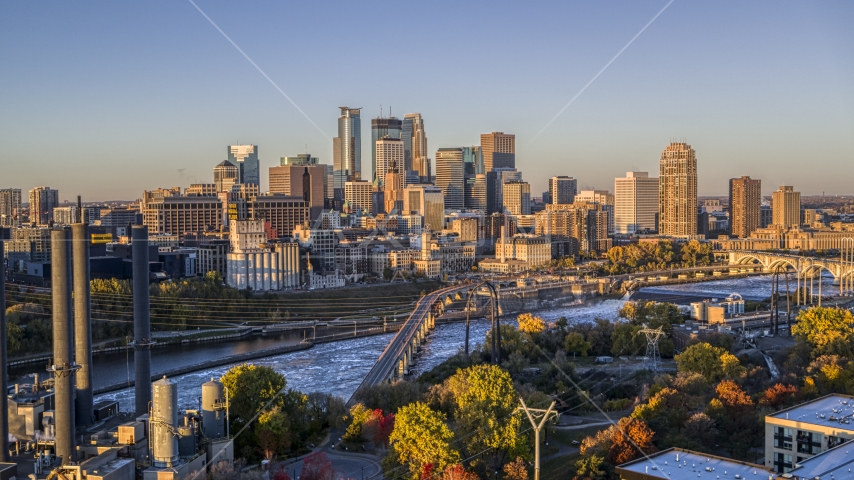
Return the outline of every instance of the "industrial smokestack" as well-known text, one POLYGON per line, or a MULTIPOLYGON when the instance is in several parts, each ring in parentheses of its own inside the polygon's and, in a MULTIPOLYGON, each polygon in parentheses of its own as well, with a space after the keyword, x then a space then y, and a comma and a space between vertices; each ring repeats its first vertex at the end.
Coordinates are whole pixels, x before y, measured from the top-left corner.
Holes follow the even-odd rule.
POLYGON ((76 422, 80 425, 90 425, 94 423, 93 408, 92 374, 91 370, 92 360, 90 281, 90 254, 89 249, 90 241, 88 227, 85 223, 78 223, 72 226, 73 248, 73 279, 75 359, 80 368, 76 375, 76 386, 77 390, 76 405, 76 422))
POLYGON ((134 225, 132 229, 132 255, 134 330, 135 387, 135 407, 137 416, 147 414, 151 399, 150 330, 150 320, 148 227, 143 225, 134 225))
POLYGON ((9 433, 8 424, 8 398, 6 394, 8 385, 7 382, 7 343, 6 334, 7 330, 6 317, 5 294, 4 241, 0 240, 0 345, 4 346, 0 350, 0 462, 8 462, 8 437, 9 433))
POLYGON ((69 230, 51 230, 52 305, 54 364, 48 370, 54 373, 55 409, 55 425, 56 429, 55 440, 56 455, 60 457, 65 464, 76 459, 76 451, 74 443, 75 430, 73 376, 77 368, 72 359, 72 340, 73 336, 72 319, 71 260, 71 238, 69 230))

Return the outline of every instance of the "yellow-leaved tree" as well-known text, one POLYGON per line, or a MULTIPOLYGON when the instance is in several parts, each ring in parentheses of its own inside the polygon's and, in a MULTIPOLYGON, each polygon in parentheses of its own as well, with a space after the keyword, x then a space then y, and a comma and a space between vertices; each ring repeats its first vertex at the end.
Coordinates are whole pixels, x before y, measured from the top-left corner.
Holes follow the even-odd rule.
POLYGON ((543 332, 545 329, 545 323, 543 319, 528 313, 522 313, 517 318, 519 329, 522 332, 531 334, 543 332))

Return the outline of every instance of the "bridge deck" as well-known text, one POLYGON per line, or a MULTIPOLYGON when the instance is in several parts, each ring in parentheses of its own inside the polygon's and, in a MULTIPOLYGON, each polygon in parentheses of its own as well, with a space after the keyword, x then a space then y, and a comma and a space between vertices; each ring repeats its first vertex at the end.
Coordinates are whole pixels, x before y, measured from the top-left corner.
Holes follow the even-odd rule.
POLYGON ((361 389, 383 383, 398 366, 398 362, 412 341, 434 304, 442 297, 472 288, 472 285, 450 287, 432 292, 421 298, 417 303, 415 308, 399 331, 381 354, 374 366, 366 376, 358 388, 357 392, 361 389))

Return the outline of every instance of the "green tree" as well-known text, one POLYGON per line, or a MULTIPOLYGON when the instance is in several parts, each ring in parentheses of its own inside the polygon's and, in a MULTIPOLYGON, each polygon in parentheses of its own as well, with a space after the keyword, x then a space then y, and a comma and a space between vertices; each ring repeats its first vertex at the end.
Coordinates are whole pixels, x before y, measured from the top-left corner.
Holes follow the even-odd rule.
POLYGON ((685 351, 675 357, 678 371, 700 373, 708 382, 715 382, 725 377, 739 378, 747 371, 735 356, 719 347, 714 347, 704 342, 689 346, 685 351))
POLYGON ((417 480, 426 465, 432 465, 434 469, 441 471, 447 466, 459 463, 460 459, 459 452, 451 447, 450 443, 454 435, 445 422, 446 418, 444 414, 431 410, 427 404, 420 402, 416 402, 399 409, 395 417, 395 425, 390 437, 391 447, 399 462, 409 467, 410 479, 417 480))
POLYGON ((615 326, 611 335, 611 352, 614 356, 627 355, 637 355, 642 352, 646 346, 646 340, 642 335, 638 334, 641 327, 625 323, 620 323, 615 326))
POLYGON ((576 474, 573 478, 573 480, 607 480, 609 477, 608 471, 604 468, 604 460, 602 457, 595 455, 591 455, 576 462, 576 474))
POLYGON ((584 336, 580 333, 572 332, 565 337, 564 345, 567 352, 584 357, 592 348, 590 344, 586 341, 584 336))
POLYGON ((256 424, 255 429, 258 440, 259 447, 265 459, 271 460, 276 456, 284 453, 291 447, 291 424, 287 415, 282 411, 280 407, 276 406, 264 412, 260 415, 256 424))
POLYGON ((519 435, 521 428, 521 415, 513 415, 518 397, 511 376, 507 371, 495 365, 481 364, 460 370, 447 380, 448 388, 453 395, 455 406, 454 415, 459 431, 479 433, 465 437, 464 443, 469 454, 489 450, 486 458, 490 468, 499 469, 506 459, 527 453, 526 447, 519 435))

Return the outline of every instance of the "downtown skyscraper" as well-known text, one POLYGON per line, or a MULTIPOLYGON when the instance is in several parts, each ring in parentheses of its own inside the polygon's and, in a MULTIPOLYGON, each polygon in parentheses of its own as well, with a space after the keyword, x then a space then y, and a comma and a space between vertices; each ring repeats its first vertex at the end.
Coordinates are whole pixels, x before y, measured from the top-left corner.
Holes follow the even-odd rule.
POLYGON ((429 183, 431 175, 430 162, 427 156, 427 139, 423 120, 420 113, 411 113, 405 115, 403 120, 401 138, 404 143, 404 169, 408 172, 412 171, 417 173, 420 181, 424 183, 429 183))
POLYGON ((360 108, 353 108, 340 106, 341 114, 338 119, 338 136, 333 139, 333 151, 334 199, 344 201, 344 188, 347 181, 361 181, 361 129, 360 108))
POLYGON ((659 178, 649 177, 648 172, 626 172, 626 176, 622 178, 615 178, 614 204, 615 234, 631 235, 640 232, 652 232, 657 230, 657 219, 659 212, 659 178))
POLYGON ((494 132, 481 135, 481 144, 485 173, 488 173, 498 168, 515 168, 515 135, 501 132, 494 132))
POLYGON ((465 180, 463 152, 462 148, 440 148, 436 153, 435 159, 436 173, 436 178, 435 185, 442 190, 445 196, 445 209, 460 210, 464 208, 464 190, 465 180))
POLYGON ((660 161, 659 182, 659 234, 667 236, 685 236, 697 234, 697 167, 696 152, 685 142, 671 142, 662 153, 660 161))
POLYGON ((374 181, 379 177, 384 175, 386 168, 379 167, 377 163, 377 141, 387 137, 391 139, 401 139, 402 127, 402 121, 392 116, 389 117, 379 117, 371 120, 371 131, 372 163, 371 163, 374 181))
POLYGON ((747 175, 740 178, 734 178, 729 180, 729 204, 730 216, 729 221, 730 235, 734 237, 746 238, 755 230, 761 227, 761 181, 757 179, 752 179, 747 175))
POLYGON ((260 163, 258 155, 258 146, 249 144, 247 145, 232 145, 228 146, 228 158, 229 162, 238 168, 238 183, 255 185, 260 186, 260 163))

